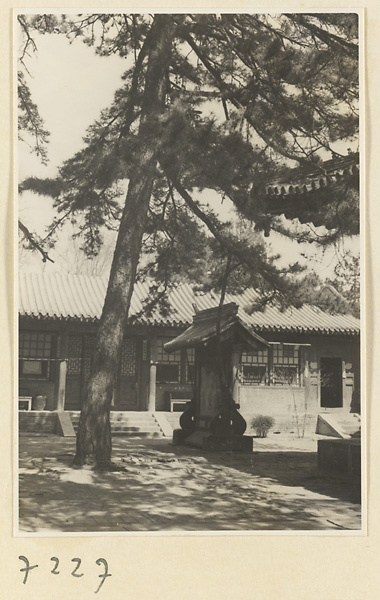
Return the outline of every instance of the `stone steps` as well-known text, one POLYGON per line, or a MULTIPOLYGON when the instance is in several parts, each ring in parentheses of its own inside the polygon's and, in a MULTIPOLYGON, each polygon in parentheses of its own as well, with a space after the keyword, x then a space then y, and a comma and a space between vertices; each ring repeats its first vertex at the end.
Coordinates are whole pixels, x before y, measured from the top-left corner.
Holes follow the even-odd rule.
MULTIPOLYGON (((110 415, 112 436, 127 436, 152 438, 165 436, 171 438, 171 431, 179 426, 178 421, 180 413, 170 413, 164 412, 159 414, 156 419, 154 414, 146 412, 128 411, 123 412, 119 411, 111 411, 110 415)), ((62 434, 58 426, 58 413, 54 411, 19 411, 19 431, 23 433, 35 433, 62 434)), ((66 411, 66 414, 70 416, 71 421, 75 434, 78 426, 80 411, 66 411)))
MULTIPOLYGON (((134 411, 127 411, 123 412, 119 411, 111 411, 110 416, 112 435, 124 436, 147 437, 161 437, 163 434, 162 430, 154 417, 151 413, 147 413, 134 411)), ((68 411, 75 431, 77 431, 80 413, 79 411, 68 411)))
POLYGON ((167 421, 173 430, 178 428, 180 427, 179 423, 179 419, 182 413, 183 412, 163 412, 162 414, 164 415, 167 421))

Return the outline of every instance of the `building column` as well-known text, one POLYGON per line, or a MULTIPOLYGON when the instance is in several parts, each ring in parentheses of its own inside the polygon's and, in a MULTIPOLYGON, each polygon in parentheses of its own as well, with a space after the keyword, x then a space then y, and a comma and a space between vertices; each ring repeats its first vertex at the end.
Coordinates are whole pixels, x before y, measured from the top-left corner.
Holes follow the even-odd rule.
POLYGON ((54 364, 58 366, 58 374, 55 367, 55 381, 56 379, 55 390, 56 410, 60 411, 64 410, 66 390, 67 363, 68 351, 68 330, 67 325, 64 325, 58 336, 57 345, 57 358, 62 360, 54 364), (57 374, 58 376, 58 383, 57 380, 57 374))
POLYGON ((147 408, 148 412, 155 412, 156 408, 156 381, 157 359, 157 338, 155 337, 150 340, 150 357, 149 380, 148 407, 147 408))
POLYGON ((231 357, 232 375, 232 398, 235 403, 239 405, 239 381, 238 377, 240 364, 241 352, 242 352, 240 347, 232 349, 231 357))
POLYGON ((65 403, 66 384, 67 364, 67 360, 62 360, 59 364, 59 375, 58 388, 57 411, 63 411, 65 403))

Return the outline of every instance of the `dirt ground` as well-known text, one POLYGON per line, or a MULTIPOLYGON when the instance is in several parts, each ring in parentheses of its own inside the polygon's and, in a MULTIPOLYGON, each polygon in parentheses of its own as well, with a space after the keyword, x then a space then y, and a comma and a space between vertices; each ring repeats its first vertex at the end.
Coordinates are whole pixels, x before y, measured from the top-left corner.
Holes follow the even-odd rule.
POLYGON ((170 439, 114 438, 113 446, 114 471, 97 473, 89 469, 75 469, 71 467, 75 446, 75 438, 63 438, 53 435, 31 435, 20 435, 19 498, 19 533, 81 532, 244 531, 360 530, 361 524, 360 490, 356 483, 319 475, 317 468, 317 437, 299 439, 294 437, 273 434, 265 439, 254 439, 254 453, 207 452, 187 447, 172 447, 170 439))

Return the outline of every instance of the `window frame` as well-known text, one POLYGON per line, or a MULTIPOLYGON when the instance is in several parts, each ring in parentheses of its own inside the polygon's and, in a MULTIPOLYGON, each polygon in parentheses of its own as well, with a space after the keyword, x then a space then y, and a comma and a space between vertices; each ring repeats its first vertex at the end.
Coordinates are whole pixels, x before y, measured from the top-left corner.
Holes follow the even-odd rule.
POLYGON ((161 362, 156 364, 156 383, 160 385, 165 384, 181 384, 181 363, 173 362, 161 362), (166 368, 175 369, 178 375, 176 379, 174 378, 163 377, 160 375, 160 371, 166 368))
POLYGON ((187 384, 194 385, 195 381, 195 348, 188 348, 183 351, 182 356, 182 362, 185 362, 184 383, 187 384))
POLYGON ((272 346, 272 364, 271 383, 275 386, 280 386, 301 387, 300 384, 300 348, 298 344, 294 344, 281 343, 272 346), (283 371, 285 375, 282 379, 276 374, 280 371, 283 371), (285 372, 293 374, 291 376, 292 381, 284 380, 288 378, 285 372), (293 373, 295 373, 295 383, 294 381, 294 377, 293 373))
POLYGON ((164 349, 164 344, 175 338, 167 336, 157 337, 156 354, 156 383, 160 385, 172 384, 181 385, 193 385, 195 377, 195 351, 193 348, 177 350, 172 353, 166 353, 164 349), (160 372, 166 367, 176 367, 176 377, 172 376, 163 376, 160 372))
POLYGON ((56 341, 55 334, 49 331, 33 330, 19 330, 18 350, 19 354, 19 373, 20 379, 27 380, 33 380, 46 381, 50 380, 51 366, 51 361, 54 355, 56 341), (27 372, 27 365, 34 363, 40 367, 33 372, 27 372))
POLYGON ((278 344, 270 344, 267 349, 242 353, 239 367, 240 381, 242 385, 251 386, 261 386, 281 388, 287 386, 294 388, 305 386, 301 374, 301 359, 300 344, 295 344, 283 342, 278 344), (292 373, 295 372, 289 380, 282 379, 276 375, 276 371, 282 370, 292 373), (261 373, 255 378, 261 381, 254 381, 255 377, 250 377, 246 375, 248 369, 256 369, 261 373))
POLYGON ((166 353, 164 349, 164 344, 174 338, 167 336, 159 336, 156 341, 156 383, 160 385, 171 384, 181 384, 182 378, 182 354, 181 350, 174 351, 173 353, 166 353), (175 368, 177 374, 176 378, 170 376, 165 378, 161 373, 165 368, 171 368, 175 368))

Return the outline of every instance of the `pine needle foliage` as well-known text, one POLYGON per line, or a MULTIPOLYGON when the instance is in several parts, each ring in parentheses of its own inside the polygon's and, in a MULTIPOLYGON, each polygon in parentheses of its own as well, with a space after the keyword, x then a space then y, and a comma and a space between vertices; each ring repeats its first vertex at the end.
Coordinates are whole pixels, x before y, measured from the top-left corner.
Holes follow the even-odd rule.
MULTIPOLYGON (((278 227, 275 216, 264 216, 262 191, 265 184, 274 176, 296 165, 319 165, 323 156, 337 156, 336 142, 356 142, 358 134, 358 16, 353 13, 293 14, 202 14, 170 15, 176 27, 167 68, 166 105, 163 114, 148 136, 160 139, 157 178, 170 167, 187 191, 211 189, 230 198, 243 216, 253 221, 257 230, 268 232, 271 226, 291 236, 293 232, 278 227)), ((71 216, 81 212, 86 215, 81 229, 84 250, 93 255, 100 249, 102 225, 116 227, 120 214, 122 182, 127 181, 138 165, 141 149, 147 141, 139 130, 142 97, 145 81, 154 16, 139 14, 92 14, 73 17, 49 15, 21 16, 21 24, 28 44, 35 30, 42 34, 62 33, 71 40, 81 39, 101 56, 116 54, 126 58, 130 66, 124 74, 124 85, 116 92, 114 102, 89 129, 84 139, 85 147, 62 166, 58 178, 62 190, 54 195, 57 211, 71 216)), ((358 195, 351 189, 335 189, 332 199, 311 198, 307 208, 297 207, 301 222, 323 220, 330 233, 323 240, 328 244, 340 235, 358 233, 358 195)), ((33 120, 28 124, 21 112, 20 129, 31 130, 33 120)), ((40 154, 45 152, 41 143, 36 146, 40 154)))

